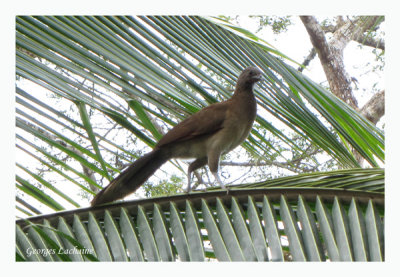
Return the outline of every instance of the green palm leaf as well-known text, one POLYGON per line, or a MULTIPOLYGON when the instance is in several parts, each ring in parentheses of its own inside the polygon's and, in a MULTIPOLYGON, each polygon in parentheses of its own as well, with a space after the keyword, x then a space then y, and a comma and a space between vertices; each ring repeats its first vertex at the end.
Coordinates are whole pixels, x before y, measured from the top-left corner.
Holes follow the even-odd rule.
MULTIPOLYGON (((32 259, 26 255, 28 248, 37 248, 54 249, 56 241, 39 231, 34 236, 30 232, 32 225, 37 229, 40 224, 48 223, 44 230, 52 230, 57 233, 62 232, 72 238, 67 241, 60 240, 57 249, 71 248, 71 239, 77 242, 73 245, 85 245, 91 254, 101 261, 111 260, 116 261, 126 260, 139 261, 202 261, 212 259, 223 261, 281 261, 285 260, 304 261, 345 261, 380 261, 384 260, 383 243, 383 216, 384 194, 369 188, 378 185, 383 187, 384 181, 383 169, 359 170, 352 170, 302 175, 302 180, 283 178, 279 180, 284 189, 275 187, 274 181, 268 182, 251 189, 247 186, 231 186, 229 195, 223 190, 205 192, 123 202, 106 205, 101 207, 72 210, 30 218, 28 226, 26 220, 17 220, 17 248, 22 259, 32 259), (331 180, 331 188, 321 188, 321 180, 331 180), (360 185, 356 188, 350 188, 356 181, 360 185), (332 185, 340 181, 343 187, 332 185)), ((41 260, 46 258, 39 254, 35 259, 41 260)), ((68 259, 75 260, 74 254, 69 254, 68 259)))
MULTIPOLYGON (((37 146, 55 147, 83 166, 88 168, 100 177, 111 178, 109 171, 118 171, 110 163, 109 154, 129 163, 135 156, 106 136, 99 134, 93 125, 93 120, 85 111, 89 109, 127 130, 144 143, 152 147, 161 135, 152 120, 160 120, 170 128, 179 120, 220 99, 226 99, 232 93, 228 90, 234 83, 236 76, 245 66, 255 65, 263 70, 265 81, 255 89, 259 106, 257 124, 266 130, 282 144, 294 149, 299 148, 285 131, 274 126, 277 119, 300 136, 321 148, 343 167, 350 168, 359 166, 347 144, 357 151, 374 167, 384 160, 384 136, 382 132, 333 95, 298 72, 284 62, 285 56, 262 40, 244 30, 215 19, 181 16, 119 17, 60 17, 44 16, 32 17, 23 16, 16 19, 16 41, 17 45, 16 74, 46 89, 55 96, 78 105, 80 118, 73 118, 43 103, 43 96, 17 87, 17 101, 21 106, 17 110, 17 142, 39 161, 44 157, 25 143, 32 136, 38 139, 37 146), (59 131, 66 127, 71 134, 80 139, 78 143, 59 131), (47 120, 35 119, 39 116, 47 120)), ((267 161, 277 159, 288 159, 255 127, 243 147, 253 155, 267 161)), ((83 181, 92 186, 98 186, 78 171, 83 181)), ((65 166, 71 166, 64 162, 56 162, 65 166)))

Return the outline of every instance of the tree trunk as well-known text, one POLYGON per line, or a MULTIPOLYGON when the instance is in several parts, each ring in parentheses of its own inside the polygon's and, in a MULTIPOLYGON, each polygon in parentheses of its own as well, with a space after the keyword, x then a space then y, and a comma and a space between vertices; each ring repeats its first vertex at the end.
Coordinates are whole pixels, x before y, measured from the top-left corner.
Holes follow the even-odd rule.
MULTIPOLYGON (((356 109, 358 108, 358 104, 353 94, 351 86, 351 79, 345 70, 343 59, 343 51, 349 40, 347 40, 344 32, 339 32, 341 33, 333 36, 337 39, 333 39, 330 44, 326 39, 325 34, 315 17, 311 16, 300 16, 301 19, 310 37, 312 43, 319 57, 330 87, 331 91, 338 97, 351 106, 356 109)), ((345 23, 340 30, 346 25, 345 23)))
POLYGON ((373 123, 376 124, 384 114, 384 91, 379 92, 371 98, 365 106, 359 109, 357 101, 352 91, 351 84, 351 78, 346 71, 344 67, 343 56, 343 50, 351 40, 354 40, 367 45, 379 47, 384 50, 384 41, 376 41, 363 34, 367 31, 377 27, 381 19, 379 16, 367 17, 359 17, 353 21, 349 20, 345 21, 339 16, 337 26, 328 26, 322 27, 313 16, 300 16, 301 19, 309 35, 314 48, 318 54, 331 90, 334 94, 354 108, 354 109, 359 110, 362 115, 373 123), (325 32, 333 32, 333 37, 329 43, 325 36, 325 32))
MULTIPOLYGON (((352 40, 359 41, 365 38, 364 32, 371 29, 379 24, 380 17, 359 17, 353 21, 349 20, 345 21, 339 16, 337 26, 329 30, 333 33, 333 37, 330 42, 327 41, 324 30, 314 16, 300 16, 301 19, 310 37, 311 42, 318 55, 329 84, 331 92, 355 109, 359 111, 363 116, 375 125, 384 114, 384 90, 374 95, 362 109, 359 109, 357 101, 353 93, 351 85, 351 78, 344 68, 343 52, 348 43, 352 40)), ((362 165, 364 158, 354 149, 355 156, 360 165, 362 165)), ((384 47, 384 43, 382 42, 379 44, 384 47)))
POLYGON ((360 112, 364 117, 370 121, 375 125, 384 114, 385 112, 385 103, 384 105, 385 90, 383 90, 373 95, 369 101, 360 109, 360 112))

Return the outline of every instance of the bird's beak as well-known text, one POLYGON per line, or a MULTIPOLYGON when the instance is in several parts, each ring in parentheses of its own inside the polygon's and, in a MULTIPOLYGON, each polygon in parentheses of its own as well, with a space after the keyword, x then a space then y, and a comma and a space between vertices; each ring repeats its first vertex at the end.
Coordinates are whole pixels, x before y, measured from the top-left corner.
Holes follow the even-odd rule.
POLYGON ((260 81, 262 78, 262 74, 261 73, 257 75, 253 78, 257 81, 260 81))

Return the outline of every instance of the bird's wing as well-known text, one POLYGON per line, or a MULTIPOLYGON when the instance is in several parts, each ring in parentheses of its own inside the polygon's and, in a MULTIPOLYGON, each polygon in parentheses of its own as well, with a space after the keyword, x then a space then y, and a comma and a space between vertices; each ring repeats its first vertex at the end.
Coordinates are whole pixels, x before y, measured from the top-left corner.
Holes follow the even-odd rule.
POLYGON ((223 126, 228 108, 227 101, 224 102, 216 103, 209 106, 192 115, 181 122, 175 126, 166 134, 161 138, 157 145, 159 147, 172 143, 180 141, 184 141, 192 139, 198 137, 211 134, 216 132, 223 128, 223 126))

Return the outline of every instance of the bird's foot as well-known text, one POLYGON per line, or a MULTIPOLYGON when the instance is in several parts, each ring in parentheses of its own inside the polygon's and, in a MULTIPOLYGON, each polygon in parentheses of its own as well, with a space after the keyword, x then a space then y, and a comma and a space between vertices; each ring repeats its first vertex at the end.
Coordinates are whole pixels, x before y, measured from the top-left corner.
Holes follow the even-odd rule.
POLYGON ((225 188, 227 196, 228 195, 230 191, 230 188, 226 187, 225 188))

